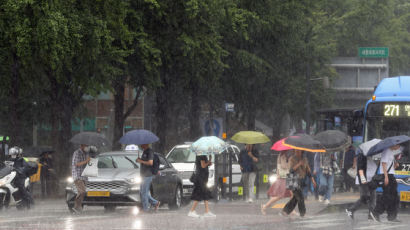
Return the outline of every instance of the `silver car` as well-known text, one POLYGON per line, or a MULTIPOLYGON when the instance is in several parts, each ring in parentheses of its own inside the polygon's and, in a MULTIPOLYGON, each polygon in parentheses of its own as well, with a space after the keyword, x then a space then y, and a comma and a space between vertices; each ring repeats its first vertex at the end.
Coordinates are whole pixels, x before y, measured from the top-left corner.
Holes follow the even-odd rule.
MULTIPOLYGON (((140 174, 140 165, 135 161, 138 157, 138 152, 134 151, 117 151, 113 152, 108 152, 98 155, 98 177, 88 177, 86 184, 86 196, 82 205, 99 206, 103 206, 108 211, 113 211, 118 206, 141 206, 140 189, 140 185, 142 181, 140 174)), ((155 198, 159 200, 162 204, 167 203, 171 209, 177 209, 181 206, 182 196, 182 181, 177 172, 170 163, 159 154, 160 163, 159 174, 154 177, 151 187, 151 195, 155 198)), ((77 191, 76 187, 71 179, 66 187, 66 201, 71 212, 74 206, 74 202, 77 191)))

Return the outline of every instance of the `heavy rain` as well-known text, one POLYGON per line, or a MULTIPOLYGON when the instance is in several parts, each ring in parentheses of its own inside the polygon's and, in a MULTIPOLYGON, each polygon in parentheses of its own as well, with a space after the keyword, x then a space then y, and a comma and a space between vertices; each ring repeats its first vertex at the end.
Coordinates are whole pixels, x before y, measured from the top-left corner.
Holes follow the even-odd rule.
POLYGON ((0 229, 237 229, 410 229, 410 48, 410 1, 406 0, 264 0, 8 0, 0 0, 0 229))

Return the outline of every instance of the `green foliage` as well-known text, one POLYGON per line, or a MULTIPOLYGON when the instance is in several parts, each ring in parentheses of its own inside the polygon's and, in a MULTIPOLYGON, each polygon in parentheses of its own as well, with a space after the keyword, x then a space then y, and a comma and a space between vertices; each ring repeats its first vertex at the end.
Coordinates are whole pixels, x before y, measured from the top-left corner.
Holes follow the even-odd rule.
MULTIPOLYGON (((356 56, 358 46, 386 46, 390 48, 390 75, 408 74, 410 61, 409 33, 410 29, 410 6, 407 0, 319 0, 315 1, 281 0, 254 1, 250 0, 56 0, 2 0, 0 4, 0 95, 0 112, 4 115, 15 109, 20 114, 28 110, 36 114, 46 108, 75 110, 85 94, 96 95, 102 91, 116 92, 115 84, 128 84, 155 94, 158 124, 160 120, 183 125, 185 121, 181 117, 199 117, 195 110, 207 102, 215 111, 225 102, 235 102, 235 109, 244 121, 251 121, 257 113, 278 118, 287 113, 298 119, 305 117, 307 78, 335 77, 335 70, 327 65, 334 56, 356 56), (15 96, 18 103, 7 100, 15 96)), ((322 82, 315 80, 311 82, 311 112, 313 117, 315 109, 331 104, 331 90, 323 88, 322 82)), ((61 121, 68 117, 49 111, 40 116, 45 121, 54 114, 61 121)), ((168 132, 165 126, 159 131, 168 132)))

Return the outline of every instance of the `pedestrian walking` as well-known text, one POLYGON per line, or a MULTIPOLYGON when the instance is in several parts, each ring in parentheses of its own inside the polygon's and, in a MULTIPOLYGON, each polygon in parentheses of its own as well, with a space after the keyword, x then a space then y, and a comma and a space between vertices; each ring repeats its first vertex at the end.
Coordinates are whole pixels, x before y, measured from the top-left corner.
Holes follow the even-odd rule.
POLYGON ((253 191, 254 189, 254 185, 256 177, 256 173, 257 169, 256 164, 258 161, 259 154, 253 144, 246 144, 245 149, 243 149, 240 153, 239 158, 239 162, 242 173, 242 181, 243 185, 244 197, 247 202, 252 203, 255 196, 253 191))
POLYGON ((304 179, 307 175, 310 177, 314 186, 316 187, 316 183, 311 175, 311 171, 306 158, 303 157, 301 150, 295 150, 295 154, 289 160, 289 167, 291 172, 295 173, 298 177, 300 182, 298 187, 292 190, 293 194, 292 198, 288 202, 279 214, 283 216, 288 216, 295 208, 298 204, 299 213, 302 218, 305 215, 306 211, 303 194, 302 192, 304 185, 304 179))
POLYGON ((143 151, 141 158, 137 158, 136 162, 140 163, 140 174, 142 178, 142 182, 140 188, 140 193, 143 209, 142 211, 147 213, 151 212, 150 205, 154 207, 154 211, 156 211, 160 205, 160 201, 157 200, 152 197, 150 193, 150 189, 153 178, 155 176, 153 173, 153 168, 154 154, 149 146, 149 144, 141 144, 141 149, 142 147, 143 151))
POLYGON ((381 157, 380 163, 378 169, 378 173, 384 175, 383 192, 380 201, 378 201, 374 210, 370 214, 374 220, 380 222, 380 216, 385 210, 387 213, 387 220, 394 222, 400 222, 397 218, 398 209, 399 205, 399 198, 397 194, 397 183, 395 177, 395 169, 398 165, 395 160, 395 156, 401 153, 403 149, 400 145, 395 145, 389 148, 388 148, 382 152, 381 157))
MULTIPOLYGON (((305 201, 306 199, 307 201, 309 192, 311 192, 311 194, 315 194, 315 198, 316 197, 316 193, 315 190, 316 190, 313 185, 311 180, 307 175, 305 178, 305 183, 306 185, 303 190, 303 194, 305 201)), ((304 152, 303 156, 307 159, 309 166, 309 167, 311 170, 314 169, 314 159, 315 155, 307 152, 304 152)))
POLYGON ((316 187, 314 189, 315 200, 319 200, 319 195, 320 179, 321 175, 320 164, 320 153, 315 153, 314 158, 314 163, 313 176, 316 182, 316 187))
POLYGON ((289 158, 287 154, 287 151, 282 151, 279 155, 277 161, 277 167, 276 171, 277 175, 277 179, 270 187, 267 193, 270 198, 268 202, 266 204, 262 204, 261 207, 261 211, 263 215, 266 215, 266 208, 270 207, 273 204, 281 199, 292 196, 292 192, 290 190, 286 189, 286 177, 289 172, 289 158))
POLYGON ((40 174, 41 190, 42 198, 48 197, 48 196, 52 195, 53 191, 53 187, 54 173, 53 164, 52 160, 50 156, 51 152, 45 152, 40 155, 39 163, 42 165, 41 168, 40 174))
POLYGON ((337 159, 336 155, 336 151, 332 153, 328 153, 320 154, 319 158, 320 164, 320 179, 319 194, 319 202, 325 201, 323 203, 327 205, 331 203, 330 202, 331 196, 333 192, 334 176, 335 173, 337 169, 335 168, 334 163, 337 159))
POLYGON ((356 190, 354 185, 355 183, 355 179, 350 176, 349 177, 348 170, 351 168, 356 169, 355 156, 355 150, 353 146, 351 144, 346 150, 343 157, 343 164, 342 171, 344 188, 346 192, 350 192, 351 188, 354 192, 356 190))
POLYGON ((191 198, 194 202, 188 214, 189 217, 193 217, 197 218, 200 217, 195 210, 197 206, 200 201, 204 201, 205 207, 205 213, 202 217, 216 217, 216 215, 209 211, 209 201, 212 197, 211 191, 207 188, 207 184, 209 175, 209 168, 212 164, 212 155, 209 155, 209 161, 206 155, 196 156, 195 167, 195 172, 196 176, 195 177, 194 188, 192 193, 191 198))
POLYGON ((82 174, 86 166, 86 165, 90 160, 89 154, 88 154, 90 150, 90 146, 83 144, 81 144, 79 149, 78 149, 73 153, 72 164, 72 177, 74 181, 74 183, 77 189, 77 194, 75 200, 74 206, 72 210, 76 213, 80 213, 82 210, 82 203, 84 199, 86 192, 86 185, 87 177, 82 176, 82 174))
POLYGON ((346 210, 347 215, 354 220, 354 214, 356 210, 360 208, 361 205, 367 205, 369 212, 368 218, 371 219, 370 212, 375 208, 376 204, 376 194, 375 189, 370 187, 369 184, 376 172, 377 166, 371 156, 366 157, 362 152, 358 152, 357 157, 357 167, 356 184, 359 185, 360 198, 351 206, 346 210))

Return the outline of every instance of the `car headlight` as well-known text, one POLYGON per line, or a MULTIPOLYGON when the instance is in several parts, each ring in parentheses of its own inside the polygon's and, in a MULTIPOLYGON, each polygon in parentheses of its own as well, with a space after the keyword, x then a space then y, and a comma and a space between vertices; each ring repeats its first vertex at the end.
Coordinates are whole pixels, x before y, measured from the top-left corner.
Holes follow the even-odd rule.
POLYGON ((207 185, 208 189, 209 188, 213 187, 214 183, 208 182, 207 185))
POLYGON ((269 177, 269 181, 271 184, 275 183, 277 179, 277 175, 275 173, 274 175, 270 175, 269 177))
POLYGON ((73 183, 74 181, 72 177, 69 177, 66 179, 67 183, 73 183))
POLYGON ((140 184, 142 182, 142 178, 140 176, 136 176, 136 177, 129 179, 127 179, 128 182, 134 184, 140 184))

